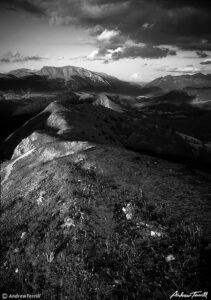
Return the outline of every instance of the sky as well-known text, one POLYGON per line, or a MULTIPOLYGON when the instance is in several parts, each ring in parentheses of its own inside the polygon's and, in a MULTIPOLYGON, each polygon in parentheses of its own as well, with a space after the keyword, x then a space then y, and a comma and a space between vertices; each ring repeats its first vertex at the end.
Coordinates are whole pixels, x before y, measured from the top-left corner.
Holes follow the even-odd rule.
POLYGON ((19 68, 39 69, 45 66, 62 66, 71 65, 85 68, 94 71, 106 73, 128 81, 147 82, 161 76, 171 75, 192 74, 200 72, 206 74, 211 73, 211 5, 208 1, 200 0, 0 0, 0 72, 4 73, 19 68))

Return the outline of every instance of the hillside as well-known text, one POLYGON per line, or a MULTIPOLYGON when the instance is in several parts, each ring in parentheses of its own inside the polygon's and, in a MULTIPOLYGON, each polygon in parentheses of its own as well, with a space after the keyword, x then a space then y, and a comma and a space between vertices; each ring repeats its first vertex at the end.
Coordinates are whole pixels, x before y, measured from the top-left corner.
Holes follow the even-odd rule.
POLYGON ((8 75, 12 75, 18 78, 24 77, 27 76, 34 75, 35 73, 35 71, 29 69, 23 68, 19 69, 13 70, 7 73, 8 75))
POLYGON ((121 299, 130 295, 130 299, 165 299, 179 285, 181 289, 196 290, 208 290, 207 280, 211 232, 209 220, 210 204, 210 175, 201 171, 193 170, 182 164, 155 157, 142 153, 146 151, 165 157, 175 157, 181 162, 182 157, 210 164, 211 153, 208 146, 198 140, 159 126, 149 118, 143 115, 137 116, 117 111, 105 97, 96 99, 91 103, 80 102, 80 98, 73 94, 65 100, 56 100, 10 135, 3 145, 3 149, 13 157, 1 165, 1 273, 0 287, 2 291, 10 289, 10 293, 14 293, 18 290, 26 293, 41 294, 43 299, 121 299))

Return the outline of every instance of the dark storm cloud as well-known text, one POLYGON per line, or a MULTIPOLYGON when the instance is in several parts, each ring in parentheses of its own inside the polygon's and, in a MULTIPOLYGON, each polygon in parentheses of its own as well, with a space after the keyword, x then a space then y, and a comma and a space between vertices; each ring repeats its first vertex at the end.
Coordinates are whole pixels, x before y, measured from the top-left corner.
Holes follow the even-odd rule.
POLYGON ((31 56, 25 56, 18 52, 8 52, 1 56, 0 59, 0 63, 16 63, 30 61, 39 61, 45 59, 44 57, 41 57, 37 55, 31 56))
POLYGON ((0 8, 3 7, 7 9, 9 9, 15 11, 22 10, 29 13, 42 16, 43 15, 45 15, 45 12, 43 8, 38 5, 37 5, 31 1, 25 0, 1 0, 0 4, 0 8))
POLYGON ((132 58, 132 59, 140 57, 143 58, 161 58, 165 57, 169 55, 176 55, 176 52, 167 48, 162 48, 146 45, 148 46, 144 46, 132 45, 134 46, 125 47, 122 51, 114 52, 112 55, 112 59, 114 60, 118 60, 122 58, 132 58))
POLYGON ((209 56, 209 54, 208 56, 205 52, 201 51, 196 51, 197 56, 201 58, 205 58, 209 56))
POLYGON ((194 47, 194 50, 210 50, 211 34, 211 21, 210 6, 207 1, 200 1, 200 6, 198 1, 180 1, 176 0, 170 1, 159 0, 155 1, 151 0, 146 0, 120 1, 116 2, 107 0, 94 1, 99 4, 99 8, 104 8, 104 13, 92 15, 85 14, 79 15, 82 23, 93 25, 100 25, 103 27, 110 29, 117 28, 121 31, 123 35, 127 36, 137 43, 143 43, 155 45, 172 45, 177 46, 183 49, 190 50, 194 47), (121 9, 121 13, 116 9, 114 8, 119 6, 121 9), (154 26, 145 26, 146 24, 152 25, 154 26), (110 14, 106 13, 110 10, 110 14))
MULTIPOLYGON (((174 45, 186 50, 210 50, 211 34, 211 29, 210 4, 206 1, 192 1, 182 1, 174 0, 170 1, 164 0, 137 0, 125 1, 98 0, 94 1, 87 1, 86 5, 78 7, 78 18, 81 25, 93 27, 97 25, 111 30, 117 28, 121 31, 123 35, 127 36, 137 43, 143 43, 155 45, 174 45)), ((83 1, 79 3, 85 3, 83 1)))
POLYGON ((159 47, 147 45, 129 45, 125 44, 123 47, 119 47, 111 49, 106 47, 101 47, 97 50, 93 51, 88 57, 89 60, 101 60, 105 62, 103 63, 108 63, 111 61, 115 61, 126 58, 134 59, 137 58, 156 59, 166 57, 170 55, 176 55, 176 52, 167 48, 163 47, 159 47))
POLYGON ((150 46, 141 46, 133 45, 135 46, 127 47, 124 50, 118 54, 118 51, 113 57, 113 59, 118 59, 127 57, 128 58, 135 58, 139 57, 146 58, 161 58, 165 57, 169 55, 176 55, 176 52, 167 48, 162 48, 150 46))
POLYGON ((130 39, 137 44, 142 43, 155 46, 166 45, 173 45, 185 50, 204 51, 211 49, 211 5, 208 1, 188 0, 107 0, 36 0, 3 0, 4 5, 25 10, 32 13, 42 14, 46 13, 51 20, 51 24, 63 25, 76 24, 86 28, 99 30, 98 35, 103 29, 114 30, 119 30, 123 37, 130 39))
MULTIPOLYGON (((102 31, 103 27, 99 26, 95 26, 93 30, 91 31, 91 35, 96 36, 96 46, 99 48, 93 52, 88 58, 94 60, 104 60, 106 63, 112 60, 117 60, 125 58, 129 58, 133 59, 138 58, 161 58, 166 57, 170 55, 176 55, 176 51, 170 49, 166 47, 162 47, 144 44, 145 43, 137 43, 132 40, 127 36, 125 36, 118 30, 108 30, 106 29, 102 31)), ((147 28, 152 27, 151 24, 146 23, 144 27, 147 28)))
MULTIPOLYGON (((171 1, 167 0, 159 0, 161 4, 162 5, 167 8, 187 7, 193 7, 202 9, 206 10, 211 8, 211 5, 209 1, 207 0, 200 0, 202 1, 196 0, 175 0, 171 1)), ((148 1, 154 2, 154 0, 150 0, 148 1)))
POLYGON ((211 51, 211 43, 206 40, 206 44, 203 40, 197 42, 193 42, 186 40, 185 42, 185 39, 182 43, 178 43, 177 46, 183 50, 198 51, 211 51))

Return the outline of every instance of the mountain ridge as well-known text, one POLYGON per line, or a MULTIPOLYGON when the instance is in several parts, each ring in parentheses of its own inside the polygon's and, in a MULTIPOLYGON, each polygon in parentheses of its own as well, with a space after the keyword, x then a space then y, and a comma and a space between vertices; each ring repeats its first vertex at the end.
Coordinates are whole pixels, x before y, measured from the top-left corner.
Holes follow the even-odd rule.
POLYGON ((196 74, 188 75, 179 75, 175 76, 169 75, 163 77, 159 77, 150 82, 145 85, 145 87, 158 87, 165 91, 177 90, 181 90, 189 87, 198 88, 206 87, 211 87, 211 74, 195 73, 196 74))
POLYGON ((102 81, 102 78, 116 80, 120 80, 115 77, 102 72, 97 72, 89 70, 84 68, 68 65, 66 66, 59 67, 55 66, 44 66, 40 69, 38 70, 34 70, 26 68, 23 68, 12 70, 4 74, 5 76, 8 75, 13 75, 19 78, 30 75, 34 75, 47 76, 47 77, 52 79, 59 78, 67 80, 73 79, 71 78, 75 76, 80 76, 84 78, 89 77, 87 78, 95 77, 93 78, 99 81, 102 81))

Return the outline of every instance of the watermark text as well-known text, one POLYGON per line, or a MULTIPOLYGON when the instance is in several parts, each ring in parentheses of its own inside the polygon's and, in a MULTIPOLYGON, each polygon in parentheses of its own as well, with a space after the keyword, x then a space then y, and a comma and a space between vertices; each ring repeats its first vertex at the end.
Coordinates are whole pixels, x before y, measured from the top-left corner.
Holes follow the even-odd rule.
POLYGON ((41 294, 15 294, 3 293, 2 295, 2 299, 39 299, 41 298, 41 294))
POLYGON ((170 297, 170 299, 175 298, 173 297, 178 298, 191 298, 189 299, 198 298, 206 298, 207 300, 208 296, 208 292, 198 291, 191 292, 187 294, 183 292, 179 293, 181 292, 175 291, 170 297))

